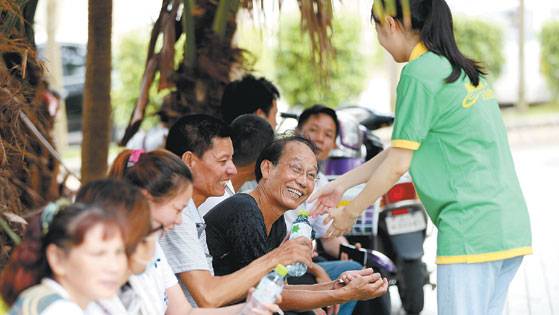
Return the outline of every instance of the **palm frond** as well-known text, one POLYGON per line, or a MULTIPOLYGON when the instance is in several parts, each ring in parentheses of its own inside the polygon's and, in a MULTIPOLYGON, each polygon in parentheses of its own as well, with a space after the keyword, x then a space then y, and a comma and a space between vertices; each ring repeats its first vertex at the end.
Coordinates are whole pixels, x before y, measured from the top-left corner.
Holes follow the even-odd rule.
POLYGON ((332 30, 333 10, 333 5, 331 0, 298 0, 298 3, 301 15, 301 29, 302 33, 307 33, 310 39, 313 59, 311 59, 320 79, 326 79, 326 75, 332 59, 335 54, 331 39, 333 34, 332 30))

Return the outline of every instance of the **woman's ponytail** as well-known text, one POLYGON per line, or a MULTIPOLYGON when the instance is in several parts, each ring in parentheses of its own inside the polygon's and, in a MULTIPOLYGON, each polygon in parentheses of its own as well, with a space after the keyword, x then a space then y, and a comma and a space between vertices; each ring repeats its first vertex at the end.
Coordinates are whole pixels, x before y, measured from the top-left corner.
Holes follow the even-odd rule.
POLYGON ((23 240, 13 251, 9 261, 3 270, 0 279, 0 292, 7 305, 13 304, 20 293, 26 289, 39 283, 42 278, 49 268, 48 267, 47 261, 42 252, 42 231, 40 214, 32 219, 27 229, 23 240))
POLYGON ((451 13, 447 3, 443 0, 426 0, 425 3, 428 7, 427 14, 423 27, 420 32, 420 37, 427 49, 447 58, 451 64, 453 69, 451 73, 445 80, 446 83, 452 83, 459 79, 463 70, 475 87, 479 84, 479 77, 487 74, 481 68, 478 62, 464 56, 460 51, 455 40, 451 13))

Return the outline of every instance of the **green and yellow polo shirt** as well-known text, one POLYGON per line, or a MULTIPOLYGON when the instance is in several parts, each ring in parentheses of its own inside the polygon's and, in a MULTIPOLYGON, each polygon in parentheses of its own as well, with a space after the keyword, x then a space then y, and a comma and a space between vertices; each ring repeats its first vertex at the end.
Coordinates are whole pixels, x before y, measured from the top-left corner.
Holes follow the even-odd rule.
POLYGON ((397 90, 396 112, 391 146, 415 150, 410 171, 420 197, 428 213, 438 230, 437 264, 472 263, 499 260, 532 253, 530 221, 526 204, 516 175, 503 120, 492 90, 483 78, 475 88, 464 73, 457 81, 447 84, 444 79, 453 71, 451 65, 446 58, 429 51, 420 43, 414 49, 410 57, 410 62, 403 68, 397 90))

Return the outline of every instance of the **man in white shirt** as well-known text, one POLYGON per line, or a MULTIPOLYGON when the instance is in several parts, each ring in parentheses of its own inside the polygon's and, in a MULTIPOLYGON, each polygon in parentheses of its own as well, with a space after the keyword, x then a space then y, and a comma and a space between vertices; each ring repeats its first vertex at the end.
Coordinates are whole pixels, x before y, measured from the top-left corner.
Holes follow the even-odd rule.
POLYGON ((257 284, 260 279, 280 263, 286 265, 298 261, 311 264, 311 249, 305 240, 299 239, 285 242, 281 246, 234 273, 219 277, 213 275, 212 260, 206 245, 205 222, 198 209, 210 196, 224 196, 227 183, 238 171, 232 161, 233 147, 231 140, 232 130, 225 122, 206 115, 188 115, 179 119, 171 128, 167 138, 166 149, 179 156, 190 169, 193 175, 193 194, 191 202, 183 214, 183 223, 168 233, 160 242, 170 264, 191 304, 201 307, 219 307, 245 298, 249 288, 257 284))

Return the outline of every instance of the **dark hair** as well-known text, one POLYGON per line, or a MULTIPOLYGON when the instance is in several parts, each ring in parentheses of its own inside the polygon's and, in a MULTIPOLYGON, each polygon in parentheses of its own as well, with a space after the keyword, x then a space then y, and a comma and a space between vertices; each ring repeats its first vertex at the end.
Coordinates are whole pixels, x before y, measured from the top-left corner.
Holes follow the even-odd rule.
POLYGON ((227 138, 232 136, 232 129, 223 121, 207 115, 201 114, 185 115, 178 120, 171 128, 167 137, 165 148, 181 158, 184 153, 188 151, 194 152, 200 159, 204 153, 212 147, 212 139, 216 138, 227 138))
POLYGON ((124 178, 134 185, 147 190, 156 200, 163 200, 174 197, 190 184, 192 184, 192 175, 185 163, 180 159, 167 150, 161 149, 142 153, 137 161, 133 166, 128 163, 133 150, 124 150, 114 160, 109 173, 109 177, 118 178, 124 178))
POLYGON ((117 213, 105 210, 96 206, 86 205, 77 203, 59 210, 52 219, 45 234, 43 236, 43 226, 41 222, 41 214, 34 217, 28 227, 23 240, 14 250, 8 263, 3 270, 0 280, 0 291, 5 302, 9 305, 13 304, 21 292, 39 283, 42 278, 52 276, 52 272, 46 257, 46 250, 49 245, 53 244, 66 251, 70 251, 74 247, 80 245, 84 240, 85 236, 89 230, 98 224, 102 224, 105 228, 103 237, 108 238, 117 233, 124 235, 124 221, 117 213))
POLYGON ((274 131, 268 122, 262 117, 252 114, 246 114, 238 117, 230 124, 233 131, 232 141, 234 149, 233 162, 238 167, 243 167, 255 162, 263 148, 274 140, 274 131))
POLYGON ((225 87, 221 102, 221 110, 223 119, 229 124, 237 117, 243 114, 254 114, 259 108, 268 116, 273 105, 273 100, 280 98, 279 90, 269 81, 263 77, 257 79, 253 76, 249 74, 244 76, 241 80, 232 81, 225 87))
MULTIPOLYGON (((459 50, 454 37, 452 17, 450 10, 447 4, 444 0, 409 0, 411 19, 411 29, 420 31, 420 37, 427 49, 438 55, 443 56, 448 59, 453 69, 449 76, 445 79, 446 84, 454 82, 460 78, 463 70, 475 87, 479 84, 479 77, 486 75, 479 62, 464 56, 459 50)), ((393 17, 402 23, 404 20, 401 0, 395 0, 396 6, 396 15, 393 17)), ((379 17, 375 16, 374 10, 372 10, 371 17, 376 23, 380 23, 379 17)), ((374 0, 381 1, 383 6, 385 5, 385 0, 374 0)))
POLYGON ((120 212, 120 215, 126 219, 127 225, 125 236, 126 255, 130 257, 134 252, 137 246, 151 231, 151 219, 149 203, 147 199, 139 188, 124 180, 113 178, 106 178, 89 182, 82 186, 77 193, 75 201, 86 204, 96 205, 108 210, 120 212))
POLYGON ((320 114, 325 114, 331 117, 335 123, 336 131, 336 137, 339 133, 339 123, 336 112, 332 109, 321 104, 316 104, 304 110, 299 116, 298 122, 297 129, 301 130, 303 126, 306 122, 311 116, 317 116, 320 114))
POLYGON ((267 160, 271 162, 275 165, 277 165, 280 159, 283 154, 285 146, 291 142, 299 142, 304 144, 308 146, 316 156, 316 147, 314 143, 310 140, 304 137, 294 135, 292 136, 286 136, 275 140, 264 148, 258 158, 256 162, 255 169, 256 181, 259 182, 262 177, 261 165, 264 160, 267 160))

